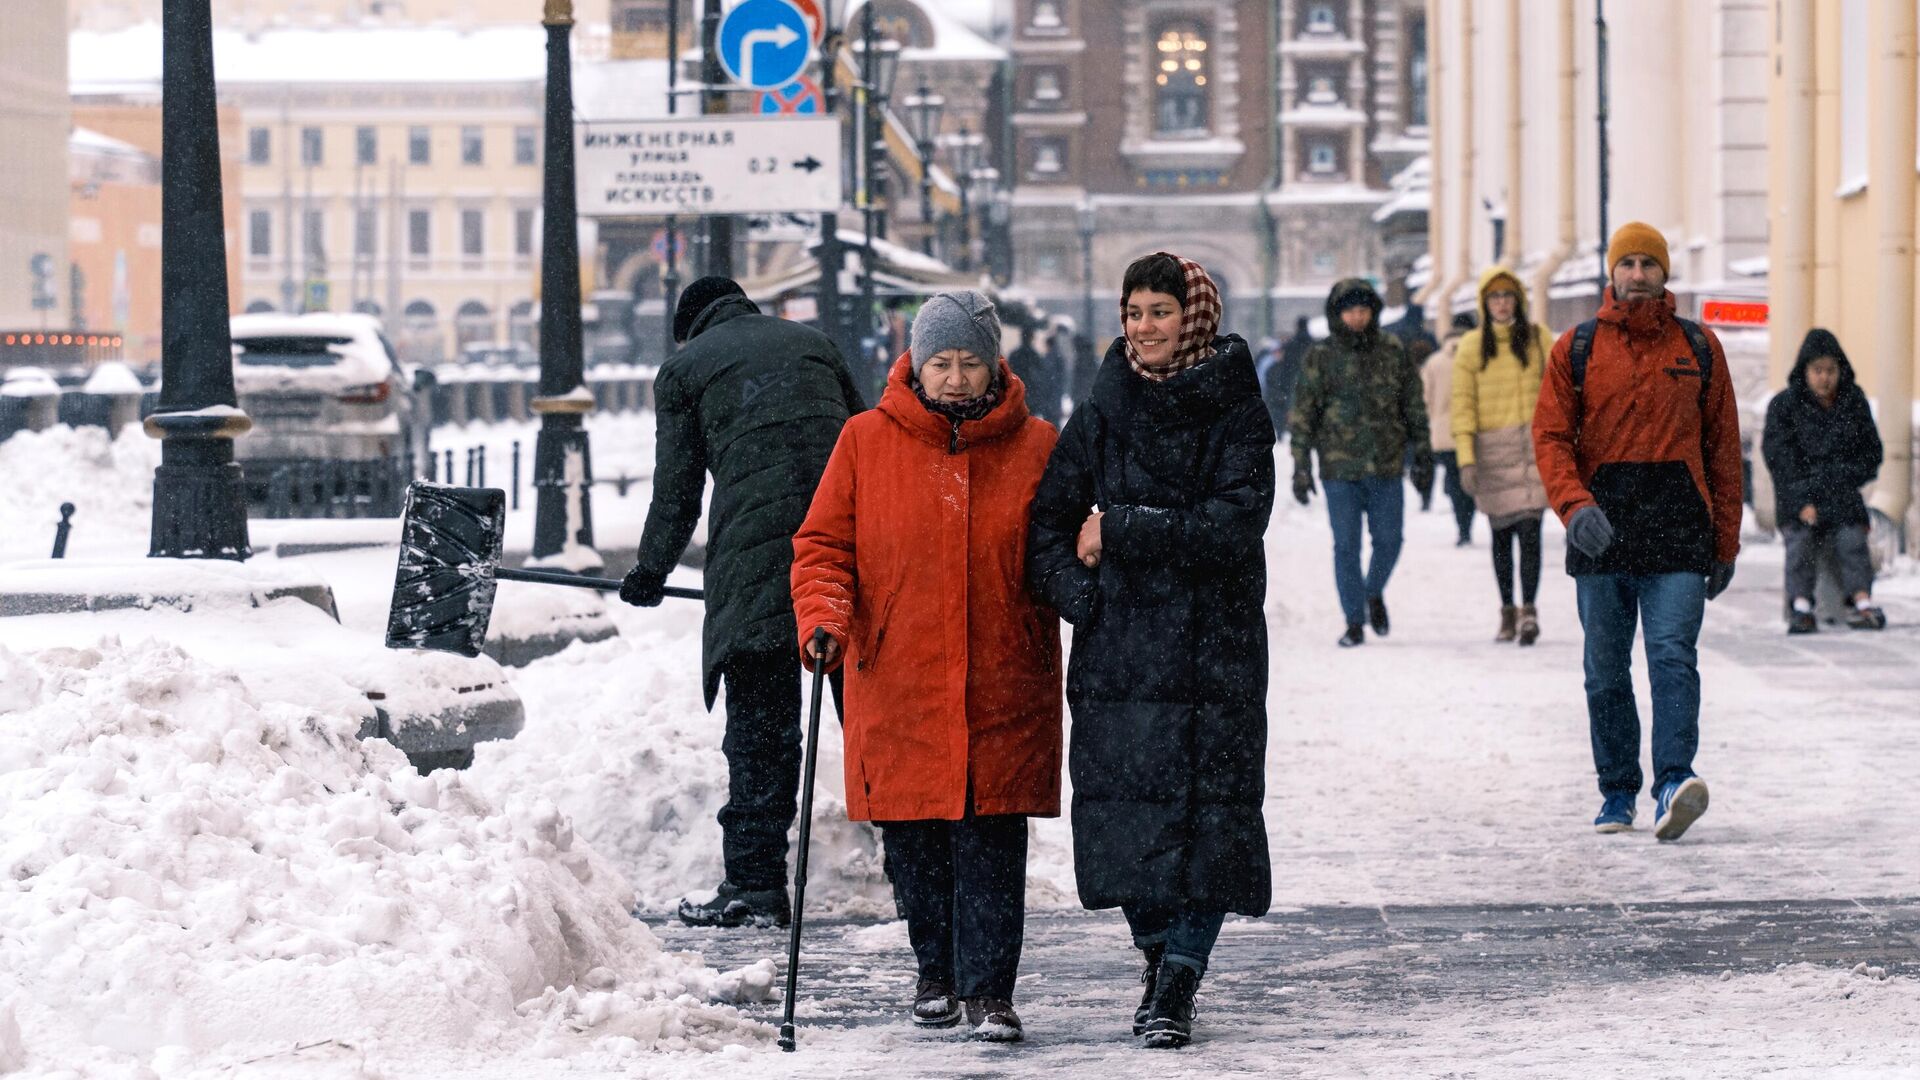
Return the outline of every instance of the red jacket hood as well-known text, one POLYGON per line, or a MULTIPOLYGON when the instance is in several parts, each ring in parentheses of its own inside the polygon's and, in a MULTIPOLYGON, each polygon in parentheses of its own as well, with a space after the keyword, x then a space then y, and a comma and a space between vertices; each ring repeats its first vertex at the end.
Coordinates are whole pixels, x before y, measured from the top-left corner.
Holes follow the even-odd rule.
POLYGON ((1608 286, 1603 291, 1603 301, 1595 316, 1600 321, 1615 324, 1631 337, 1654 337, 1664 334, 1676 316, 1678 300, 1670 290, 1664 290, 1660 299, 1628 303, 1617 299, 1612 288, 1608 286))
MULTIPOLYGON (((892 365, 878 410, 919 439, 937 446, 947 446, 954 428, 951 421, 928 410, 920 401, 911 384, 911 353, 903 353, 892 365)), ((959 428, 960 446, 965 446, 996 440, 1018 431, 1031 416, 1025 402, 1024 385, 1003 358, 997 361, 1003 392, 1002 399, 988 415, 977 421, 963 421, 959 428)))

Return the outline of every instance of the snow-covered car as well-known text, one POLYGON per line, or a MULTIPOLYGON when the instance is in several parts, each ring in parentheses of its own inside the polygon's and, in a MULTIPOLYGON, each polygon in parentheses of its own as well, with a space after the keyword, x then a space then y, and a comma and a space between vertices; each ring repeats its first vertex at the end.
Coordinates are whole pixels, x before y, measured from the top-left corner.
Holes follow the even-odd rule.
POLYGON ((347 473, 393 470, 409 455, 421 456, 426 413, 416 402, 411 382, 375 318, 362 314, 317 313, 304 315, 252 314, 232 317, 234 372, 239 404, 252 420, 252 432, 236 442, 236 454, 246 474, 250 500, 266 500, 276 470, 310 468, 316 463, 344 463, 347 473))

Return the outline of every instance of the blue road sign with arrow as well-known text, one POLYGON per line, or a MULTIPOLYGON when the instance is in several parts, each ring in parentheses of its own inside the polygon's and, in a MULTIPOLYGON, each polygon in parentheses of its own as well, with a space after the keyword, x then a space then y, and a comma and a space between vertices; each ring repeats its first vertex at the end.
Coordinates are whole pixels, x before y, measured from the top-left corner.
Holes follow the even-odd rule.
POLYGON ((807 64, 810 44, 810 27, 799 8, 789 0, 745 0, 723 17, 718 32, 718 45, 721 64, 731 79, 742 86, 770 91, 793 82, 807 64))

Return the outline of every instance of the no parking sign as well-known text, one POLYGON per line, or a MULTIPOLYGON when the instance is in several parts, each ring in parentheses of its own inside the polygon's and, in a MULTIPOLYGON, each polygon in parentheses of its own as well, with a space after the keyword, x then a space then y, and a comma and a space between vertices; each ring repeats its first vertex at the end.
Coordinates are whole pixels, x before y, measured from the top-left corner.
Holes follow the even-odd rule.
POLYGON ((803 76, 792 83, 774 90, 763 92, 759 97, 759 113, 772 115, 819 115, 824 113, 824 98, 818 85, 810 78, 803 76))

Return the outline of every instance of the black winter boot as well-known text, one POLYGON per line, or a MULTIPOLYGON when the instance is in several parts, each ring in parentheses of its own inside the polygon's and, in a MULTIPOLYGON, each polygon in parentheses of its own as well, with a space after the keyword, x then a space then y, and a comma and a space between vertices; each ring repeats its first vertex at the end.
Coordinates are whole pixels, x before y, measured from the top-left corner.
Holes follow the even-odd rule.
POLYGON ((916 997, 912 1010, 912 1019, 915 1025, 923 1027, 951 1027, 959 1021, 962 1011, 961 1004, 947 981, 922 977, 918 980, 916 997))
POLYGON ((1389 635, 1390 626, 1387 609, 1382 596, 1373 596, 1368 598, 1368 611, 1371 628, 1377 636, 1384 637, 1389 635))
POLYGON ((1345 633, 1336 643, 1343 648, 1350 648, 1364 644, 1365 639, 1363 623, 1349 623, 1345 633))
POLYGON ((750 925, 761 927, 787 927, 790 922, 790 905, 787 890, 783 887, 761 890, 743 890, 723 880, 711 899, 697 900, 691 897, 681 900, 677 914, 684 924, 694 926, 736 927, 750 925))
POLYGON ((1165 945, 1158 945, 1142 950, 1146 961, 1141 977, 1143 990, 1140 1002, 1135 1012, 1132 1033, 1136 1036, 1142 1035, 1151 1014, 1151 1007, 1154 997, 1157 977, 1161 967, 1165 952, 1165 945))
POLYGON ((1200 979, 1200 973, 1186 964, 1164 963, 1157 978, 1150 1017, 1144 1030, 1144 1045, 1148 1048, 1180 1048, 1190 1043, 1196 995, 1200 979))

